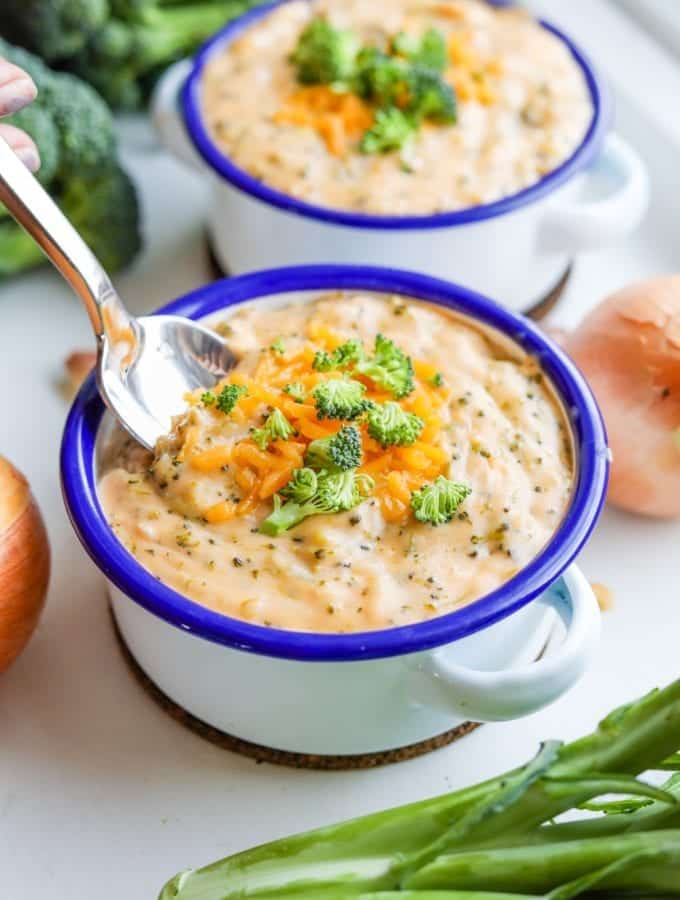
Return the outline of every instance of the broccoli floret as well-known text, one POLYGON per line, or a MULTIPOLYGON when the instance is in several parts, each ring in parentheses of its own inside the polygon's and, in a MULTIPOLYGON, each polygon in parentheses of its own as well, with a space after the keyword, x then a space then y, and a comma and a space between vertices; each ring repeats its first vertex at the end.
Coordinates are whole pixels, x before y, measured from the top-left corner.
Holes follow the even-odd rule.
POLYGON ((448 479, 440 475, 433 483, 425 485, 411 495, 411 505, 415 516, 418 521, 436 526, 451 521, 459 506, 471 494, 471 488, 467 486, 448 479))
POLYGON ((228 416, 231 413, 240 399, 248 394, 248 389, 242 385, 228 384, 224 386, 216 397, 215 402, 216 409, 228 416))
POLYGON ((285 416, 278 408, 274 408, 262 428, 253 430, 251 436, 260 449, 264 451, 268 448, 269 444, 279 440, 287 440, 297 433, 294 428, 285 416))
POLYGON ((394 52, 412 62, 429 68, 440 73, 444 71, 448 62, 448 54, 446 42, 444 35, 436 29, 432 28, 428 30, 420 37, 402 32, 393 39, 393 48, 394 52))
POLYGON ((326 19, 317 18, 305 28, 291 57, 291 61, 296 67, 298 81, 304 84, 329 84, 346 82, 353 76, 359 45, 358 39, 353 32, 334 28, 326 19))
POLYGON ((286 354, 286 345, 285 341, 282 337, 278 337, 270 346, 270 350, 280 355, 286 354))
POLYGON ((41 165, 37 175, 42 184, 47 186, 52 182, 59 167, 59 134, 52 115, 48 110, 38 103, 34 102, 5 120, 7 122, 23 130, 30 135, 37 147, 40 155, 41 165))
POLYGON ((376 48, 371 47, 362 49, 357 59, 356 73, 353 82, 353 89, 365 100, 373 102, 382 107, 403 104, 408 98, 408 67, 400 60, 387 54, 376 48))
POLYGON ((22 45, 49 61, 70 58, 83 48, 93 33, 104 24, 109 14, 108 0, 3 0, 1 19, 3 34, 8 40, 22 45))
POLYGON ((376 110, 374 125, 364 134, 360 144, 361 151, 366 154, 372 154, 385 153, 404 148, 413 138, 417 130, 417 123, 412 117, 396 107, 376 110))
MULTIPOLYGON (((127 174, 119 167, 109 167, 96 176, 86 177, 73 176, 55 198, 64 212, 108 271, 115 272, 130 263, 140 249, 141 239, 138 226, 139 214, 135 189, 127 174)), ((6 222, 0 234, 0 275, 14 274, 41 265, 46 259, 37 245, 25 232, 12 222, 6 222)))
POLYGON ((410 99, 407 110, 417 119, 427 119, 442 124, 451 124, 456 122, 457 114, 456 97, 452 86, 431 69, 416 65, 411 71, 410 80, 410 99))
POLYGON ((414 385, 412 361, 393 342, 379 333, 375 340, 374 356, 357 362, 355 371, 369 378, 382 388, 393 393, 396 399, 400 399, 408 395, 413 389, 414 385))
POLYGON ((362 461, 362 446, 360 433, 355 426, 343 426, 337 433, 326 438, 315 440, 308 446, 305 458, 305 465, 312 468, 330 471, 349 470, 358 468, 362 461))
POLYGON ((356 340, 351 340, 341 344, 332 354, 325 351, 317 351, 313 363, 313 367, 316 371, 327 372, 332 370, 345 368, 362 358, 364 354, 362 343, 356 340))
POLYGON ((348 378, 339 378, 322 382, 317 385, 313 392, 318 418, 322 420, 327 418, 331 419, 354 420, 364 413, 371 404, 364 396, 367 387, 359 382, 348 378))
POLYGON ((336 368, 335 360, 332 354, 328 353, 326 350, 316 351, 312 365, 313 369, 320 372, 327 372, 336 368))
POLYGON ((284 388, 284 393, 291 397, 296 403, 304 403, 307 397, 307 393, 304 385, 299 382, 288 383, 284 388))
POLYGON ((384 404, 375 404, 368 410, 367 415, 368 435, 385 447, 392 446, 409 446, 417 440, 424 427, 424 423, 422 419, 414 414, 405 411, 398 403, 390 401, 384 404))
POLYGON ((442 373, 438 372, 429 379, 429 383, 434 387, 439 388, 444 385, 444 379, 442 373))
POLYGON ((272 536, 277 536, 296 526, 305 519, 312 516, 338 513, 352 509, 360 504, 373 489, 374 483, 370 477, 351 471, 344 471, 331 473, 324 471, 317 473, 308 468, 295 471, 289 484, 274 499, 274 510, 260 526, 260 532, 272 536), (282 505, 281 496, 288 502, 282 505))

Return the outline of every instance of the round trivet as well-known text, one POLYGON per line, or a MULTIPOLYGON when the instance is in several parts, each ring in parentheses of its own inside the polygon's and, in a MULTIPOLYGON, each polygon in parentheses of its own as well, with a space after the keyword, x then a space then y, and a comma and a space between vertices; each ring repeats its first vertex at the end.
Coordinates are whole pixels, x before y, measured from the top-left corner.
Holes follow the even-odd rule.
MULTIPOLYGON (((554 309, 561 297, 568 283, 574 265, 570 263, 553 288, 527 311, 524 314, 536 321, 540 321, 554 309)), ((217 258, 209 235, 206 235, 208 261, 211 274, 214 280, 231 277, 231 273, 223 269, 217 258)))
POLYGON ((295 768, 332 771, 368 769, 409 760, 441 748, 463 737, 480 726, 476 723, 467 722, 431 739, 397 749, 369 754, 333 756, 297 753, 273 749, 243 740, 213 727, 193 716, 168 697, 146 674, 133 657, 118 628, 112 612, 111 617, 116 638, 124 659, 135 679, 149 696, 169 715, 180 724, 219 747, 252 759, 258 763, 267 763, 295 768))

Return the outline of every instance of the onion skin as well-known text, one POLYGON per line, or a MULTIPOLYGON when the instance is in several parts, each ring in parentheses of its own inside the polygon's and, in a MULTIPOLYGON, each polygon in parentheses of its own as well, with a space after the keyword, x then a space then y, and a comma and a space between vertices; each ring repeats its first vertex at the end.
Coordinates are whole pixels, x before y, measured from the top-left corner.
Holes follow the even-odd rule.
POLYGON ((601 408, 607 428, 613 459, 608 499, 612 504, 634 513, 661 518, 680 518, 680 275, 673 275, 630 286, 609 297, 588 316, 577 330, 568 336, 564 346, 587 378, 601 408))
POLYGON ((37 625, 44 603, 49 580, 50 560, 48 538, 40 512, 32 496, 26 479, 4 458, 0 456, 0 672, 6 670, 24 649, 37 625))

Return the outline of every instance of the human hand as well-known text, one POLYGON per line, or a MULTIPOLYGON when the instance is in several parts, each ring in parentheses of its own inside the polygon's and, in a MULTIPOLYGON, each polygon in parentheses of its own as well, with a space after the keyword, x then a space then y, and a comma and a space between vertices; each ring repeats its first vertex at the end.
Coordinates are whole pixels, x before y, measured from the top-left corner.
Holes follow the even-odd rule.
MULTIPOLYGON (((37 89, 31 78, 20 68, 0 58, 0 117, 11 115, 33 101, 37 94, 37 89)), ((30 171, 34 172, 40 167, 40 160, 39 153, 35 144, 25 132, 9 124, 0 124, 0 134, 30 171)))

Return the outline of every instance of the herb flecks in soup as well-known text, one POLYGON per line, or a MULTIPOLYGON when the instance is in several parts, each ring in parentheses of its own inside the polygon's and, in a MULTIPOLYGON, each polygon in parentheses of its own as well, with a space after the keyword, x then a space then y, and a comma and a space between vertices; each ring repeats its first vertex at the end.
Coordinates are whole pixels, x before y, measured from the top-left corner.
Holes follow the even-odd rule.
POLYGON ((339 294, 280 309, 259 302, 241 307, 220 324, 241 359, 226 381, 210 391, 191 395, 171 434, 160 441, 153 457, 129 441, 100 481, 100 496, 114 531, 133 555, 160 580, 200 603, 234 617, 279 628, 317 632, 355 632, 411 623, 449 612, 497 588, 529 562, 548 541, 565 511, 571 484, 571 452, 562 417, 537 365, 510 346, 497 344, 470 323, 418 301, 367 294, 339 294))
POLYGON ((319 0, 294 0, 273 11, 208 63, 203 80, 203 112, 215 140, 235 163, 268 185, 290 195, 325 207, 382 214, 415 215, 454 210, 491 202, 529 187, 566 160, 583 140, 594 112, 583 73, 564 43, 519 9, 498 9, 480 0, 453 0, 444 3, 421 0, 319 0))

